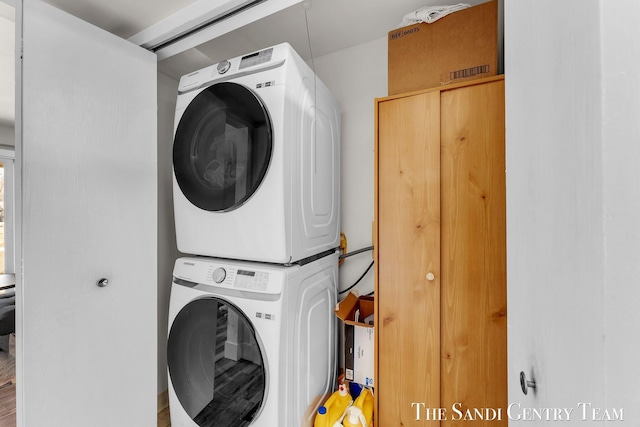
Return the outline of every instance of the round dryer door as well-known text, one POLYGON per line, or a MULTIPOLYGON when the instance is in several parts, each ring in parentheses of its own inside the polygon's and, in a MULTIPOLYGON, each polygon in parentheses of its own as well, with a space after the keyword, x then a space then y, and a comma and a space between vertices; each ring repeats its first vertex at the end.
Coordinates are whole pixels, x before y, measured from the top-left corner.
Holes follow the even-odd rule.
POLYGON ((174 174, 181 191, 192 204, 207 211, 228 211, 237 208, 249 199, 257 190, 267 171, 272 151, 272 125, 263 102, 250 89, 238 84, 226 82, 212 85, 199 93, 187 107, 177 127, 173 149, 174 174))
POLYGON ((172 386, 181 405, 197 426, 234 427, 248 426, 261 409, 265 393, 265 369, 262 352, 257 340, 251 323, 241 311, 223 300, 212 297, 193 301, 185 306, 178 314, 171 326, 168 341, 168 368, 172 386))

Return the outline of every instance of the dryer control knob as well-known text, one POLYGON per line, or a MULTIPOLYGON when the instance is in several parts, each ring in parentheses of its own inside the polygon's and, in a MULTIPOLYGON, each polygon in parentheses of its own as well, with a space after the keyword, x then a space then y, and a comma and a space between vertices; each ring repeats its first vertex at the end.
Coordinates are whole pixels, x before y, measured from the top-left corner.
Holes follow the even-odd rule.
POLYGON ((224 268, 220 267, 215 270, 214 271, 212 275, 213 280, 217 283, 221 283, 225 280, 226 276, 226 271, 224 268))
POLYGON ((217 70, 219 74, 223 74, 227 72, 230 68, 231 65, 229 61, 227 60, 222 60, 217 66, 217 70))

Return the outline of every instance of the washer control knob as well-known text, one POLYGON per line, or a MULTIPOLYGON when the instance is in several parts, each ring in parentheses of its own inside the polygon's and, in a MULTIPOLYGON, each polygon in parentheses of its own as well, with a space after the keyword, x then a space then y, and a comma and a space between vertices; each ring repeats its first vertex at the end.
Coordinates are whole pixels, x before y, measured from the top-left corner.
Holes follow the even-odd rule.
POLYGON ((224 268, 220 267, 213 271, 212 277, 215 283, 221 283, 225 280, 226 276, 226 271, 224 268))
POLYGON ((230 68, 231 64, 228 60, 224 60, 217 64, 217 70, 219 74, 223 74, 227 72, 230 68))

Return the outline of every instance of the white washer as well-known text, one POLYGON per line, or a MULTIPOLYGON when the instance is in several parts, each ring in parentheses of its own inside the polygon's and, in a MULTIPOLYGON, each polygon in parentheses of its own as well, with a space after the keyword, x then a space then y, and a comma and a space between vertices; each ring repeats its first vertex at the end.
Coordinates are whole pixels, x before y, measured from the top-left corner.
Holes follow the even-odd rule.
POLYGON ((336 317, 333 312, 335 304, 338 269, 338 254, 332 254, 308 264, 290 267, 206 258, 181 258, 176 261, 169 308, 168 365, 171 426, 176 427, 212 426, 219 427, 290 427, 311 426, 320 402, 333 390, 336 368, 336 317))
POLYGON ((174 166, 174 199, 177 243, 179 251, 189 254, 287 264, 339 246, 339 135, 340 111, 336 99, 292 48, 285 43, 208 67, 184 76, 180 80, 175 119, 173 156, 174 166))

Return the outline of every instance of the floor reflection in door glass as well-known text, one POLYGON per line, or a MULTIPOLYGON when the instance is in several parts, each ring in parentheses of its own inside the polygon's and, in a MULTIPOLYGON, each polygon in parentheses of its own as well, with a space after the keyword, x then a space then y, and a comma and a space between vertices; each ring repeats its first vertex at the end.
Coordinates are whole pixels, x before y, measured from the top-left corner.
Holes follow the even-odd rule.
POLYGON ((193 419, 198 426, 209 427, 218 426, 241 427, 249 425, 259 409, 262 402, 264 390, 264 370, 258 359, 256 364, 244 358, 255 359, 259 354, 251 355, 251 347, 257 348, 257 343, 243 315, 238 315, 234 308, 220 302, 218 311, 217 334, 216 338, 214 391, 212 401, 193 419), (232 340, 237 340, 238 345, 241 349, 241 358, 237 361, 225 356, 225 347, 230 343, 236 344, 232 340))
POLYGON ((171 326, 168 343, 168 365, 173 388, 186 414, 200 427, 241 427, 250 425, 260 410, 265 394, 265 369, 262 354, 251 323, 240 310, 221 299, 212 297, 193 301, 184 306, 177 315, 171 326))

